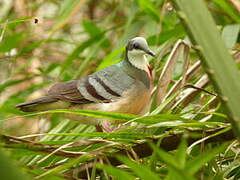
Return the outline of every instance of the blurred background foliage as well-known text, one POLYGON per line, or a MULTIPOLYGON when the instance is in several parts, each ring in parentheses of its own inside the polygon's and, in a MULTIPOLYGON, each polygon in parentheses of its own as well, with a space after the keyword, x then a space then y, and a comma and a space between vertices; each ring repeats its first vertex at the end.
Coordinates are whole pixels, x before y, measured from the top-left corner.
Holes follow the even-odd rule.
MULTIPOLYGON (((201 142, 207 137, 205 131, 209 130, 224 129, 219 134, 231 129, 224 110, 216 96, 214 90, 200 66, 199 58, 190 43, 188 35, 170 1, 166 0, 100 0, 0 0, 0 10, 0 116, 1 134, 9 134, 19 139, 11 141, 13 137, 3 136, 1 145, 6 148, 9 155, 31 176, 46 179, 77 179, 79 175, 77 167, 92 159, 95 164, 107 161, 104 153, 114 152, 129 145, 146 142, 151 138, 192 130, 202 130, 201 138, 190 146, 184 139, 177 151, 168 153, 156 150, 153 155, 140 160, 135 153, 129 150, 132 154, 133 160, 121 157, 116 157, 125 165, 118 169, 108 165, 98 165, 98 167, 89 168, 88 179, 102 178, 107 179, 114 177, 118 179, 133 179, 137 177, 141 179, 165 179, 184 179, 186 169, 192 166, 194 170, 190 171, 188 179, 240 179, 239 152, 239 144, 233 140, 226 146, 221 146, 219 151, 215 150, 218 143, 205 144, 201 142), (94 127, 83 125, 70 121, 59 114, 36 116, 27 116, 15 108, 16 104, 39 97, 45 93, 50 85, 58 81, 64 81, 85 76, 95 71, 116 63, 124 58, 124 53, 126 42, 136 36, 142 36, 146 38, 150 46, 157 54, 157 59, 149 59, 154 71, 156 89, 149 112, 154 117, 137 120, 146 127, 145 131, 141 125, 137 134, 134 123, 132 128, 128 128, 110 135, 106 133, 94 133, 94 127), (79 153, 79 157, 75 156, 66 156, 65 152, 79 153), (182 162, 182 169, 177 169, 178 165, 173 161, 182 162), (43 133, 45 136, 41 135, 22 137, 23 135, 36 134, 43 133), (85 139, 89 140, 81 146, 77 146, 85 139), (164 66, 168 68, 169 72, 163 72, 164 66), (162 77, 167 84, 161 84, 162 77), (99 173, 96 169, 102 169, 105 171, 99 173), (210 150, 209 156, 204 152, 210 150), (195 86, 206 90, 196 89, 195 86), (65 151, 60 149, 69 148, 65 151), (172 55, 173 52, 179 56, 172 55), (88 143, 96 141, 99 143, 88 143), (46 135, 47 132, 53 135, 46 135)), ((238 0, 205 0, 206 4, 212 15, 222 36, 226 46, 240 68, 239 38, 240 22, 240 4, 238 0)), ((133 118, 126 116, 117 118, 125 121, 133 118)), ((101 116, 108 118, 106 114, 101 114, 101 116)))

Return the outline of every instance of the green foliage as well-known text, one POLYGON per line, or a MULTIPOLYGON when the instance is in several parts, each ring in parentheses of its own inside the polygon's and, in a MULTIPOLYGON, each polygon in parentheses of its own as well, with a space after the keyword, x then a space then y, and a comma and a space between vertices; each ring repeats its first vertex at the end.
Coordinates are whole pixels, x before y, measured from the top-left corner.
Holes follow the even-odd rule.
POLYGON ((2 43, 0 45, 0 53, 4 53, 8 52, 14 48, 18 47, 20 44, 25 38, 24 35, 25 37, 25 35, 21 33, 18 33, 4 37, 2 43))
POLYGON ((118 156, 118 159, 125 164, 139 177, 144 180, 151 179, 156 180, 160 180, 160 178, 149 169, 146 167, 128 159, 129 158, 118 156))
POLYGON ((135 178, 135 177, 131 175, 131 174, 127 172, 111 166, 107 165, 99 165, 98 168, 103 169, 110 175, 117 179, 122 180, 131 180, 135 178))
POLYGON ((186 23, 191 33, 192 41, 198 46, 197 48, 199 55, 203 57, 203 64, 205 69, 209 76, 213 81, 215 87, 218 91, 223 103, 227 107, 229 117, 233 123, 233 127, 237 136, 240 136, 240 111, 238 107, 240 106, 240 102, 235 98, 240 96, 240 89, 239 78, 240 74, 233 60, 225 47, 223 42, 211 16, 209 12, 202 1, 192 1, 190 2, 186 0, 175 0, 176 6, 178 6, 181 11, 180 16, 186 23), (231 79, 230 83, 227 85, 223 82, 228 82, 229 79, 231 79), (196 9, 193 13, 192 9, 196 9), (233 93, 232 89, 236 90, 233 93))
MULTIPOLYGON (((29 177, 47 180, 82 179, 149 179, 183 180, 206 179, 239 179, 239 142, 234 141, 231 123, 219 96, 227 96, 239 104, 239 91, 230 86, 235 82, 226 75, 234 73, 239 74, 231 57, 227 55, 229 51, 239 65, 239 46, 240 18, 238 10, 231 1, 223 0, 204 1, 209 10, 200 6, 193 8, 194 3, 204 2, 199 0, 192 1, 182 0, 167 1, 163 0, 98 1, 92 0, 69 0, 19 1, 3 1, 0 5, 1 9, 0 16, 0 94, 0 146, 12 160, 10 161, 0 152, 1 176, 6 175, 6 179, 25 179, 12 162, 16 162, 29 177), (91 73, 116 63, 124 58, 125 46, 129 39, 136 36, 144 36, 151 47, 157 54, 157 58, 148 59, 155 76, 154 85, 162 96, 161 103, 158 107, 154 102, 158 102, 157 96, 152 96, 152 104, 144 115, 139 115, 93 111, 65 109, 31 113, 23 113, 15 108, 16 104, 44 95, 47 90, 48 86, 58 81, 65 81, 75 78, 83 77, 91 73), (83 115, 90 118, 107 119, 113 122, 122 122, 121 126, 111 125, 115 132, 95 132, 95 127, 90 125, 83 125, 65 118, 65 114, 83 115), (203 55, 206 63, 217 75, 213 74, 211 78, 220 90, 217 94, 213 85, 205 76, 205 68, 201 68, 199 61, 203 55), (164 82, 158 80, 165 68, 168 72, 164 82), (221 36, 228 50, 223 47, 223 43, 217 31, 221 31, 221 36), (193 36, 197 45, 189 43, 193 36), (217 29, 211 20, 211 15, 217 24, 217 29), (180 10, 173 7, 176 2, 180 10), (176 47, 180 41, 182 46, 176 47), (231 69, 226 68, 231 63, 231 69), (163 90, 165 84, 169 85, 163 90), (186 22, 182 23, 181 18, 186 22)), ((229 101, 225 103, 232 109, 239 112, 238 105, 228 105, 229 101)), ((235 75, 233 79, 239 84, 239 76, 235 75)))
POLYGON ((0 169, 1 177, 2 179, 15 180, 26 180, 31 179, 29 178, 24 175, 23 174, 9 158, 7 157, 6 156, 2 151, 1 149, 0 154, 0 169))

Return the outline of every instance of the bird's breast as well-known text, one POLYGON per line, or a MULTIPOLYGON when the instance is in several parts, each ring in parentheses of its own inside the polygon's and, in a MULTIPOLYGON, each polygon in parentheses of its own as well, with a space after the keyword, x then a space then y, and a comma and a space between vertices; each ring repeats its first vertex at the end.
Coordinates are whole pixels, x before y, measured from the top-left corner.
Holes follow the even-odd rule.
MULTIPOLYGON (((99 111, 115 112, 122 113, 136 114, 140 114, 144 113, 148 106, 151 98, 151 92, 152 88, 146 88, 144 84, 140 82, 139 82, 130 87, 127 91, 122 94, 122 96, 115 100, 111 102, 107 103, 96 103, 86 104, 75 106, 74 105, 72 109, 96 110, 99 111)), ((75 119, 82 123, 89 124, 99 124, 104 120, 100 119, 96 119, 92 118, 84 117, 79 118, 79 116, 74 117, 76 118, 72 117, 70 118, 75 119)), ((110 122, 114 124, 115 121, 110 122)))
POLYGON ((115 101, 110 103, 106 103, 100 104, 100 109, 106 111, 110 111, 122 113, 139 114, 141 114, 149 103, 151 96, 151 90, 146 88, 142 85, 139 88, 136 84, 135 86, 125 93, 124 93, 122 97, 115 101))
POLYGON ((149 76, 150 80, 153 80, 153 73, 151 68, 148 64, 147 68, 147 72, 149 76))

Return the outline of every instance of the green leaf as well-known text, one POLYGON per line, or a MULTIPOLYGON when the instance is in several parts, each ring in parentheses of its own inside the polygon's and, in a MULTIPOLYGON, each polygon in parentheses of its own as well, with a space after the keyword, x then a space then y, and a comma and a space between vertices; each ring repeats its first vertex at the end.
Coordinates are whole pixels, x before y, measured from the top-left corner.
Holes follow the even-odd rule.
POLYGON ((97 167, 104 170, 110 175, 119 180, 133 180, 136 178, 133 176, 129 173, 125 171, 120 169, 121 168, 117 168, 109 165, 97 165, 97 167))
POLYGON ((167 29, 163 29, 160 34, 158 34, 151 36, 148 38, 148 42, 150 42, 149 45, 152 42, 157 42, 157 44, 162 44, 167 41, 171 39, 175 40, 183 38, 187 35, 186 34, 182 25, 181 24, 177 24, 176 26, 167 29))
POLYGON ((222 37, 225 42, 226 46, 231 49, 231 47, 232 49, 237 41, 240 29, 240 24, 232 24, 234 25, 229 25, 225 26, 222 33, 222 37))
POLYGON ((0 53, 2 53, 9 52, 11 49, 19 47, 20 43, 24 40, 25 36, 26 38, 25 34, 21 33, 17 33, 7 36, 4 37, 2 42, 0 44, 0 53))
POLYGON ((85 30, 90 36, 91 37, 95 37, 99 35, 100 35, 104 36, 101 38, 105 40, 101 43, 102 47, 106 47, 105 48, 109 47, 110 43, 109 42, 104 35, 103 31, 95 24, 92 21, 86 20, 83 21, 83 26, 85 30))
POLYGON ((234 178, 232 179, 235 180, 240 179, 240 166, 236 166, 238 167, 235 167, 228 173, 226 178, 230 178, 228 179, 232 178, 230 179, 234 178))
MULTIPOLYGON (((170 177, 174 177, 171 179, 188 180, 194 180, 194 178, 188 174, 181 164, 179 166, 179 159, 180 158, 176 158, 169 153, 161 149, 156 147, 155 145, 151 144, 150 144, 154 151, 169 167, 168 167, 170 172, 169 173, 170 177)), ((180 152, 184 149, 185 144, 180 145, 180 147, 181 149, 179 153, 178 151, 178 155, 182 154, 184 152, 180 152)), ((183 164, 185 162, 180 162, 181 163, 183 164)))
POLYGON ((160 180, 160 177, 159 177, 155 174, 149 169, 146 167, 135 162, 130 160, 127 158, 123 156, 117 156, 117 159, 125 164, 133 171, 143 180, 150 180, 148 179, 155 180, 160 180))
POLYGON ((79 54, 81 53, 87 48, 101 40, 103 38, 102 34, 103 33, 99 34, 85 41, 75 48, 72 52, 64 61, 61 67, 61 74, 66 71, 71 64, 73 64, 73 60, 77 58, 78 58, 79 54))
POLYGON ((160 158, 163 161, 167 164, 175 168, 180 169, 178 162, 177 163, 176 158, 167 152, 161 149, 156 147, 155 145, 151 144, 150 144, 154 151, 160 158))
POLYGON ((121 48, 118 48, 112 51, 112 52, 105 56, 106 57, 102 60, 97 69, 97 71, 104 68, 117 63, 118 61, 119 63, 119 59, 114 59, 116 58, 125 51, 125 48, 123 47, 119 47, 121 48))
POLYGON ((29 44, 25 47, 23 47, 23 50, 22 48, 18 55, 19 56, 23 56, 21 55, 27 54, 31 52, 35 49, 39 47, 44 41, 45 40, 38 40, 36 41, 35 41, 30 44, 29 44))
POLYGON ((197 0, 193 1, 185 0, 173 0, 174 3, 179 10, 179 15, 186 24, 187 28, 190 32, 192 42, 197 45, 196 48, 198 53, 201 58, 203 67, 208 74, 212 83, 219 94, 223 103, 226 108, 228 116, 232 123, 233 128, 235 132, 236 136, 240 136, 240 102, 238 98, 240 95, 240 85, 239 81, 240 73, 237 68, 235 63, 224 45, 223 41, 211 15, 206 6, 205 1, 197 0))
POLYGON ((191 121, 181 117, 181 115, 177 114, 159 114, 157 115, 153 115, 138 117, 132 120, 131 121, 140 123, 148 125, 150 125, 162 123, 164 124, 165 123, 171 123, 169 124, 175 123, 179 125, 179 123, 184 122, 188 122, 190 123, 191 121))
POLYGON ((91 117, 100 118, 105 118, 115 120, 127 121, 135 118, 139 117, 139 116, 131 114, 127 114, 112 112, 97 111, 91 110, 49 110, 51 111, 47 111, 36 113, 26 115, 26 116, 30 116, 46 114, 58 113, 62 113, 77 114, 91 117))
POLYGON ((23 174, 19 169, 20 168, 15 166, 17 165, 14 165, 12 161, 3 154, 2 149, 0 152, 0 167, 1 179, 8 180, 28 180, 29 178, 24 175, 23 174))
POLYGON ((218 154, 222 152, 227 148, 228 144, 222 144, 222 145, 211 150, 207 152, 202 153, 196 157, 191 160, 191 161, 187 163, 185 168, 186 172, 187 172, 191 175, 195 174, 197 171, 201 169, 203 165, 210 161, 212 159, 218 154))
POLYGON ((187 147, 187 142, 185 137, 183 135, 183 137, 179 146, 176 153, 176 158, 178 159, 177 162, 178 162, 181 169, 182 169, 184 168, 186 163, 187 147))
POLYGON ((235 8, 234 9, 230 3, 230 1, 222 0, 212 0, 214 3, 218 5, 221 9, 221 10, 225 10, 223 11, 225 12, 234 20, 238 23, 240 23, 240 19, 239 12, 236 11, 235 8))
POLYGON ((150 114, 151 115, 155 115, 160 113, 164 111, 164 108, 168 107, 166 106, 168 105, 180 94, 177 93, 175 93, 168 98, 162 103, 154 109, 153 110, 150 114))
POLYGON ((150 0, 138 0, 139 5, 142 10, 151 17, 154 21, 159 22, 160 20, 160 15, 159 17, 160 13, 159 10, 155 8, 155 7, 150 0))
POLYGON ((69 19, 73 14, 75 10, 77 10, 84 1, 82 3, 81 0, 65 0, 61 3, 61 7, 58 15, 56 24, 52 29, 49 36, 50 37, 59 29, 66 24, 69 19))
POLYGON ((75 114, 92 117, 95 118, 108 119, 125 122, 129 121, 132 122, 136 122, 146 124, 151 126, 148 127, 176 127, 180 126, 185 127, 193 127, 212 126, 216 126, 225 125, 224 123, 220 122, 192 122, 183 118, 179 115, 175 115, 165 114, 158 115, 144 116, 140 117, 137 115, 132 114, 128 114, 112 112, 97 111, 91 110, 68 110, 62 109, 64 110, 52 110, 40 112, 29 114, 23 115, 26 116, 33 116, 38 115, 49 114, 62 113, 75 114))
POLYGON ((93 37, 101 33, 103 32, 96 26, 97 25, 92 22, 93 21, 86 20, 85 19, 82 23, 85 30, 91 37, 93 37))
POLYGON ((169 122, 162 122, 158 123, 148 126, 149 127, 197 127, 218 126, 225 125, 225 123, 217 122, 202 122, 190 123, 186 123, 174 121, 169 121, 171 122, 167 121, 169 122))
POLYGON ((59 173, 69 169, 76 165, 78 165, 78 164, 86 161, 90 159, 92 157, 89 155, 83 155, 78 158, 72 159, 63 165, 57 167, 49 170, 42 174, 37 177, 38 178, 42 178, 48 176, 55 175, 59 173))
POLYGON ((170 167, 169 168, 169 175, 171 180, 195 180, 195 178, 187 174, 184 170, 180 170, 176 168, 170 167))
POLYGON ((0 85, 0 94, 2 92, 7 88, 11 86, 13 86, 20 83, 25 81, 30 79, 28 78, 29 79, 25 79, 13 80, 9 80, 1 84, 0 85))
POLYGON ((72 136, 89 137, 101 137, 105 139, 119 138, 120 139, 133 139, 137 138, 140 139, 145 137, 149 135, 145 134, 139 133, 129 132, 121 132, 117 133, 98 132, 94 132, 90 133, 51 133, 45 134, 43 135, 50 136, 72 136))

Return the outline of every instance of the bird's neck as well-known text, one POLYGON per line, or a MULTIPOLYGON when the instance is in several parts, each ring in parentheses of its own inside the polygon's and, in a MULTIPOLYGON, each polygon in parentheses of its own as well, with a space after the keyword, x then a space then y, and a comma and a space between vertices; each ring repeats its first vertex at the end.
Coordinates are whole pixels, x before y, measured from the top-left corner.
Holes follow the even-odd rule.
POLYGON ((133 54, 126 52, 126 60, 133 66, 141 70, 143 70, 147 72, 149 71, 149 64, 147 59, 145 55, 143 54, 133 54))
POLYGON ((125 59, 126 60, 124 60, 117 64, 117 66, 121 67, 121 69, 127 73, 130 76, 135 79, 137 79, 141 81, 145 84, 147 88, 150 88, 152 83, 153 78, 152 77, 152 73, 150 67, 147 66, 148 64, 145 58, 143 59, 141 59, 145 65, 147 69, 143 68, 143 66, 139 67, 141 66, 136 65, 131 58, 132 58, 131 56, 129 60, 129 58, 126 53, 125 59))

